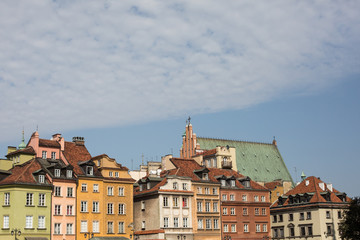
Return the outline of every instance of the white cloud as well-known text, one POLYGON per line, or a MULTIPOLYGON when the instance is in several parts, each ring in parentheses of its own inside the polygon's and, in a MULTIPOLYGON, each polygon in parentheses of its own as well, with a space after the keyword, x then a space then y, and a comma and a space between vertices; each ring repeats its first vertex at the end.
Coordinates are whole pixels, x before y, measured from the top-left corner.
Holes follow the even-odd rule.
POLYGON ((65 130, 80 128, 122 125, 134 122, 143 122, 194 113, 211 112, 229 109, 239 109, 272 99, 282 94, 303 93, 323 88, 352 74, 359 74, 359 63, 360 19, 358 15, 360 5, 359 1, 325 2, 295 1, 189 1, 147 1, 0 1, 0 80, 1 110, 0 141, 10 138, 24 126, 32 131, 38 123, 43 131, 65 130))

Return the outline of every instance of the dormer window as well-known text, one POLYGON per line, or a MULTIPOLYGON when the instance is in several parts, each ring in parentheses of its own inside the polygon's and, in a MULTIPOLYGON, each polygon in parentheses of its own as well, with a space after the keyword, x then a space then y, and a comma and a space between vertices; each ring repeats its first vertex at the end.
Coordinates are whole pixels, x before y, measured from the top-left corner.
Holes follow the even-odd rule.
POLYGON ((97 162, 97 166, 100 167, 101 163, 101 161, 99 159, 97 162))
POLYGON ((44 183, 45 181, 45 177, 46 176, 42 175, 37 176, 39 177, 39 183, 44 183))
POLYGON ((245 181, 245 187, 249 188, 250 186, 250 181, 245 181))
POLYGON ((221 179, 221 185, 222 187, 226 186, 226 181, 223 179, 221 179))
POLYGON ((60 169, 55 169, 54 176, 56 177, 60 177, 60 172, 61 174, 60 169))
POLYGON ((45 159, 47 158, 47 152, 46 151, 42 151, 42 158, 45 159))
POLYGON ((140 184, 139 187, 140 191, 143 191, 143 184, 140 184))
POLYGON ((202 179, 205 180, 209 180, 208 173, 203 173, 202 175, 202 179))
POLYGON ((67 178, 72 178, 72 170, 67 170, 66 174, 67 178))
POLYGON ((149 182, 147 182, 147 189, 150 189, 151 187, 151 183, 149 182))
POLYGON ((176 190, 178 189, 178 184, 179 183, 175 182, 173 184, 173 189, 176 190))
POLYGON ((89 175, 93 175, 93 167, 91 166, 87 166, 86 169, 86 174, 89 175))
POLYGON ((235 180, 231 180, 230 183, 231 183, 231 187, 235 187, 235 180))
POLYGON ((51 159, 56 159, 56 152, 51 152, 51 159))
POLYGON ((109 171, 109 177, 113 177, 113 172, 111 171, 109 171))

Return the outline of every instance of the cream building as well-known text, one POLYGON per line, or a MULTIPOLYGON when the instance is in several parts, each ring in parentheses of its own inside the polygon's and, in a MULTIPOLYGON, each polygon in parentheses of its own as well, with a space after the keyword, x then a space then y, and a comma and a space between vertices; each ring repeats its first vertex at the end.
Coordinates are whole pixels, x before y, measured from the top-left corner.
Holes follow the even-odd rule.
POLYGON ((339 223, 342 219, 344 210, 348 207, 351 199, 347 197, 345 193, 342 193, 333 188, 331 184, 326 184, 318 178, 312 176, 305 179, 293 189, 282 196, 272 205, 270 210, 271 214, 272 228, 272 239, 305 239, 310 240, 329 239, 340 239, 338 228, 339 223))

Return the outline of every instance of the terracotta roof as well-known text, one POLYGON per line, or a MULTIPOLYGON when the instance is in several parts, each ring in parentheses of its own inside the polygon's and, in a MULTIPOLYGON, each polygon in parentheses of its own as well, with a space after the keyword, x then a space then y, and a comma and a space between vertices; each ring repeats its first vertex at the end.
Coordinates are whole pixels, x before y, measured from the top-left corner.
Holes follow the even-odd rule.
POLYGON ((205 150, 202 152, 197 153, 196 155, 203 155, 204 157, 216 154, 216 148, 209 150, 205 150))
POLYGON ((36 154, 33 148, 34 147, 29 146, 27 147, 26 148, 17 150, 6 155, 6 157, 8 157, 19 153, 23 154, 34 155, 36 154))
POLYGON ((137 186, 134 190, 134 196, 137 195, 153 192, 157 191, 161 188, 160 187, 165 185, 167 181, 167 179, 165 178, 153 187, 151 189, 147 189, 142 191, 139 191, 140 188, 138 187, 137 186))
POLYGON ((271 181, 273 182, 268 182, 264 184, 266 188, 270 189, 268 190, 273 190, 278 186, 282 186, 282 185, 281 181, 271 181))
POLYGON ((40 139, 39 140, 39 146, 46 147, 55 148, 59 148, 61 147, 60 143, 54 140, 40 139))
POLYGON ((78 175, 82 175, 84 174, 81 168, 77 163, 82 162, 87 161, 91 159, 91 156, 87 149, 84 145, 77 145, 73 142, 65 142, 64 155, 66 159, 74 168, 74 172, 78 175))
MULTIPOLYGON (((288 191, 285 195, 286 196, 295 196, 299 195, 308 194, 310 197, 309 203, 323 203, 327 202, 332 203, 343 203, 343 202, 337 195, 336 197, 336 193, 341 193, 333 187, 331 191, 331 187, 327 184, 318 178, 313 176, 310 176, 297 185, 296 187, 288 191), (329 195, 331 201, 327 201, 325 197, 325 196, 329 195), (321 188, 319 184, 323 185, 324 189, 321 188)), ((281 205, 280 205, 278 201, 275 202, 272 207, 292 205, 289 201, 290 201, 288 197, 285 202, 281 205)), ((351 199, 347 197, 346 198, 346 202, 349 202, 351 199)))
POLYGON ((28 161, 23 164, 19 165, 17 165, 13 168, 9 170, 11 173, 11 175, 7 177, 3 180, 0 183, 1 185, 8 184, 38 184, 32 174, 36 171, 41 169, 41 168, 40 164, 35 160, 37 159, 33 159, 29 161, 28 161))

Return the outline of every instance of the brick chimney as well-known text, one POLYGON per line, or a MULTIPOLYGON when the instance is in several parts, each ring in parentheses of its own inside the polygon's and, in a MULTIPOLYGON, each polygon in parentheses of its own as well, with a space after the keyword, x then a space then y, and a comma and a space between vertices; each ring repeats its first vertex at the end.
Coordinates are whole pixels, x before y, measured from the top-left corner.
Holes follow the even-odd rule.
POLYGON ((73 140, 72 140, 75 144, 80 146, 84 146, 85 141, 84 138, 85 137, 81 137, 77 136, 78 137, 73 137, 73 140))

